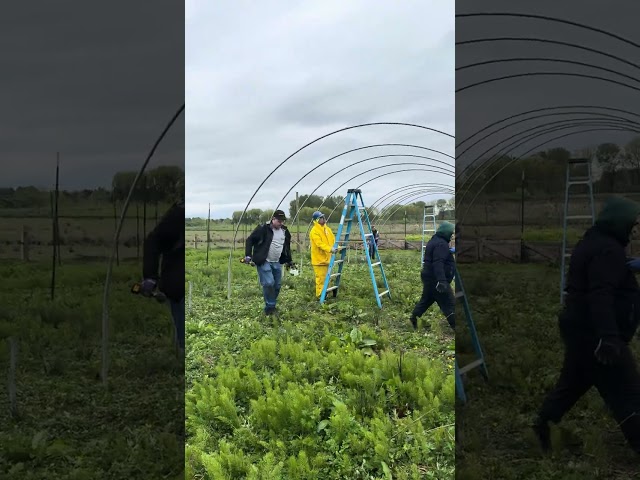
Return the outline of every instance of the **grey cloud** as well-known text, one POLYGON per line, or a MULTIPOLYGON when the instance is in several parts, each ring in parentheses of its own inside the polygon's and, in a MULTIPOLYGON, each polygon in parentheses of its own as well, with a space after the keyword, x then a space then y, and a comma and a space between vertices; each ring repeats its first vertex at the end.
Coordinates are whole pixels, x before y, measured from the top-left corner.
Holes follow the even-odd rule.
MULTIPOLYGON (((3 166, 2 185, 49 183, 51 164, 56 151, 61 151, 68 189, 108 185, 116 170, 139 168, 147 152, 168 121, 184 100, 184 25, 178 21, 182 14, 182 6, 167 0, 154 2, 152 6, 119 1, 102 4, 77 1, 40 3, 36 9, 27 2, 6 4, 0 17, 4 20, 2 30, 8 41, 0 42, 0 53, 3 63, 0 121, 0 160, 3 166)), ((184 165, 184 123, 183 119, 176 124, 159 149, 154 165, 161 163, 184 165)))
MULTIPOLYGON (((640 113, 640 92, 626 89, 614 84, 586 78, 555 76, 534 76, 485 84, 456 94, 457 144, 482 128, 505 117, 533 109, 565 105, 596 105, 630 110, 640 113)), ((533 20, 509 18, 481 18, 477 19, 458 19, 456 23, 456 41, 490 37, 533 37, 568 42, 604 51, 637 63, 638 49, 597 33, 585 31, 576 27, 533 20)), ((526 7, 514 8, 513 2, 501 1, 491 2, 491 12, 533 13, 562 18, 603 29, 639 42, 636 25, 640 6, 633 2, 556 2, 552 5, 532 3, 526 7)), ((542 57, 573 60, 613 69, 640 80, 639 69, 599 55, 564 46, 524 42, 494 42, 472 45, 459 46, 456 50, 456 66, 460 66, 491 59, 523 57, 542 57)), ((558 72, 575 72, 615 79, 640 87, 639 80, 621 79, 614 74, 581 66, 538 61, 525 63, 493 64, 457 72, 457 87, 495 77, 531 71, 558 72)), ((556 140, 536 149, 544 149, 559 146, 575 149, 608 141, 624 143, 638 133, 600 132, 588 132, 556 140)), ((525 127, 533 127, 547 124, 562 117, 547 117, 508 129, 475 147, 459 159, 459 165, 467 164, 498 141, 514 134, 525 127)), ((557 132, 529 141, 513 153, 521 153, 564 132, 557 132)), ((487 11, 487 7, 481 3, 467 1, 465 5, 459 6, 459 11, 467 13, 487 11)))
MULTIPOLYGON (((188 3, 186 84, 187 100, 187 215, 204 216, 211 201, 213 216, 230 216, 233 210, 242 210, 260 183, 285 158, 310 141, 339 128, 367 122, 396 121, 425 125, 454 134, 453 5, 403 2, 402 6, 382 4, 374 9, 365 1, 343 2, 336 1, 311 4, 264 2, 251 12, 199 2, 188 3)), ((303 150, 266 181, 249 207, 273 208, 298 178, 317 165, 323 165, 297 185, 282 203, 286 208, 296 192, 309 193, 321 182, 345 166, 368 157, 392 153, 425 153, 399 147, 384 147, 359 151, 323 164, 328 158, 346 150, 377 143, 411 143, 453 153, 454 140, 438 134, 398 127, 373 127, 336 134, 303 150)), ((453 186, 453 178, 412 172, 392 174, 366 184, 364 195, 368 203, 380 197, 384 192, 422 176, 453 186)), ((326 182, 316 193, 326 196, 349 177, 384 164, 425 160, 399 157, 374 160, 349 169, 326 182)), ((404 167, 389 167, 360 176, 354 181, 361 183, 379 173, 404 167)))

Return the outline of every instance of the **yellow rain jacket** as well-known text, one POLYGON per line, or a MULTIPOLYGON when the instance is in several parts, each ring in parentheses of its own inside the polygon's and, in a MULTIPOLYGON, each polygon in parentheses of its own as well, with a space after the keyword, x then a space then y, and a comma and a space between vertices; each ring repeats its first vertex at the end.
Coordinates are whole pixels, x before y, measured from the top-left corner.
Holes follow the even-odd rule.
POLYGON ((326 224, 323 226, 316 222, 310 232, 311 252, 311 264, 315 266, 318 265, 328 265, 331 257, 331 249, 333 248, 335 241, 335 237, 330 227, 326 224))

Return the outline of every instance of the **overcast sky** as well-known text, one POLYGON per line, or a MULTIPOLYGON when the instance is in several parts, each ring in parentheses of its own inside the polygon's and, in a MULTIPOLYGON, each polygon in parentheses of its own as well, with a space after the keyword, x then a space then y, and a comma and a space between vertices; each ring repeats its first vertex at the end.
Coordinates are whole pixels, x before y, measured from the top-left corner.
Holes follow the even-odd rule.
MULTIPOLYGON (((169 0, 156 0, 151 4, 119 0, 101 3, 76 0, 63 0, 55 2, 6 2, 0 14, 2 77, 0 93, 0 186, 32 185, 50 187, 54 185, 56 151, 61 155, 61 187, 70 189, 110 186, 113 174, 120 170, 138 170, 159 134, 184 101, 184 29, 182 4, 169 0)), ((184 165, 184 117, 182 117, 163 142, 149 167, 165 164, 184 165)))
MULTIPOLYGON (((459 18, 456 22, 456 42, 482 38, 509 37, 547 39, 572 43, 618 56, 634 64, 630 65, 601 55, 567 46, 524 42, 506 41, 456 46, 456 67, 489 60, 522 57, 530 58, 537 57, 572 60, 614 70, 631 78, 585 66, 535 61, 485 65, 457 72, 456 89, 490 78, 528 72, 573 72, 609 78, 640 89, 640 47, 627 45, 619 40, 571 26, 530 19, 480 17, 476 18, 459 18)), ((556 111, 584 113, 542 118, 519 124, 490 137, 462 155, 462 151, 482 136, 475 136, 472 141, 463 142, 472 134, 498 120, 522 112, 539 108, 578 105, 591 105, 628 110, 640 115, 640 91, 598 80, 574 77, 548 76, 537 76, 505 80, 471 88, 456 94, 457 144, 464 142, 458 150, 457 171, 489 150, 494 154, 500 150, 491 147, 522 130, 542 125, 552 127, 551 122, 578 118, 602 121, 602 113, 618 115, 638 123, 640 117, 624 113, 601 110, 596 114, 591 114, 595 109, 564 109, 556 111)), ((562 18, 596 27, 640 43, 637 20, 640 16, 640 4, 626 0, 603 2, 560 2, 556 1, 528 2, 526 7, 517 7, 509 0, 476 1, 466 0, 456 2, 456 13, 502 12, 538 14, 562 18)), ((639 133, 628 132, 587 132, 557 140, 535 149, 535 151, 562 146, 571 150, 611 141, 623 145, 639 133)), ((511 153, 520 154, 551 138, 580 130, 575 128, 544 135, 529 141, 511 153)), ((498 125, 485 132, 497 131, 498 125)), ((500 149, 516 139, 501 144, 500 149)))
MULTIPOLYGON (((340 128, 368 122, 401 122, 418 124, 455 135, 454 98, 454 2, 414 0, 399 2, 368 2, 364 0, 309 2, 281 1, 251 2, 211 2, 204 0, 186 0, 186 215, 206 217, 209 202, 213 218, 230 217, 233 211, 243 210, 260 184, 279 163, 308 142, 340 128)), ((410 184, 441 184, 450 189, 455 179, 428 165, 434 165, 451 172, 454 161, 444 155, 412 147, 377 147, 350 153, 325 164, 326 160, 347 150, 373 144, 398 143, 422 146, 453 155, 456 141, 448 136, 416 128, 395 126, 373 126, 337 134, 308 147, 279 168, 260 190, 248 208, 275 208, 285 194, 307 171, 320 166, 293 189, 282 204, 286 212, 296 192, 307 194, 327 180, 315 193, 326 197, 350 177, 364 173, 334 193, 340 195, 375 176, 401 169, 414 169, 375 179, 362 187, 365 203, 369 205, 392 189, 410 184), (447 163, 403 156, 372 160, 350 167, 355 162, 379 155, 424 155, 447 163), (369 172, 365 171, 383 165, 389 166, 369 172), (419 163, 427 165, 397 165, 401 163, 419 163)), ((415 199, 426 200, 450 195, 440 194, 415 199)))

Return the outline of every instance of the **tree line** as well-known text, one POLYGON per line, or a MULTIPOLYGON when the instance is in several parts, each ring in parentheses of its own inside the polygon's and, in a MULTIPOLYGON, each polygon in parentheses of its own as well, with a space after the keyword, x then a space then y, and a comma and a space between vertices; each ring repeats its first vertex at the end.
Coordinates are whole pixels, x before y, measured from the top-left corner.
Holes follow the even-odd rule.
MULTIPOLYGON (((184 172, 179 166, 160 166, 146 172, 139 181, 132 200, 142 202, 155 203, 172 202, 175 198, 178 189, 184 180, 184 172)), ((138 172, 130 171, 118 172, 113 176, 110 189, 101 187, 96 189, 64 190, 59 190, 59 203, 64 204, 78 204, 82 203, 103 204, 125 200, 138 172)), ((51 201, 52 189, 44 189, 33 186, 12 188, 0 188, 0 208, 41 208, 48 207, 51 201)))
MULTIPOLYGON (((397 203, 387 204, 383 201, 382 208, 366 208, 370 219, 388 219, 393 222, 402 222, 406 219, 410 222, 422 222, 425 205, 431 206, 436 205, 441 219, 453 219, 455 212, 455 199, 452 195, 449 199, 444 198, 429 202, 419 201, 407 204, 401 204, 397 203)), ((288 219, 292 220, 296 215, 298 206, 304 205, 300 210, 299 218, 301 223, 310 221, 315 211, 322 211, 330 223, 339 221, 344 203, 344 198, 340 196, 326 197, 315 195, 300 195, 296 203, 295 199, 290 202, 288 212, 288 219)), ((240 224, 255 225, 268 222, 271 218, 274 209, 247 209, 240 224)), ((215 223, 227 223, 238 224, 243 211, 233 211, 231 219, 217 219, 215 223)), ((187 223, 196 225, 198 219, 187 219, 187 223)))
POLYGON ((468 168, 463 176, 457 180, 457 194, 469 188, 469 194, 474 194, 487 182, 483 195, 520 194, 523 186, 522 178, 524 173, 525 181, 524 186, 526 195, 535 196, 564 195, 567 162, 571 159, 580 158, 589 160, 592 168, 594 193, 640 192, 640 137, 636 137, 623 146, 609 142, 580 149, 572 152, 563 147, 544 150, 518 160, 513 156, 506 155, 479 160, 476 166, 468 168), (469 179, 474 179, 474 184, 470 185, 469 179), (601 174, 596 178, 596 171, 601 174), (467 182, 464 189, 462 182, 467 182))

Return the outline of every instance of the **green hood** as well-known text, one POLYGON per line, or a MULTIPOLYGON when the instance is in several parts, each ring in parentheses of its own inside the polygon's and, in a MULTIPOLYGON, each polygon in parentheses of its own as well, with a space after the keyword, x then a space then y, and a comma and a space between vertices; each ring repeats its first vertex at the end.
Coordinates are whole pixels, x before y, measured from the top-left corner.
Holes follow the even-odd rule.
POLYGON ((448 241, 450 241, 453 234, 455 230, 455 226, 451 223, 447 222, 443 222, 438 228, 436 232, 438 235, 444 238, 448 241))
POLYGON ((640 213, 640 204, 623 197, 614 196, 607 199, 595 222, 596 226, 612 234, 625 244, 629 242, 629 237, 640 213))

